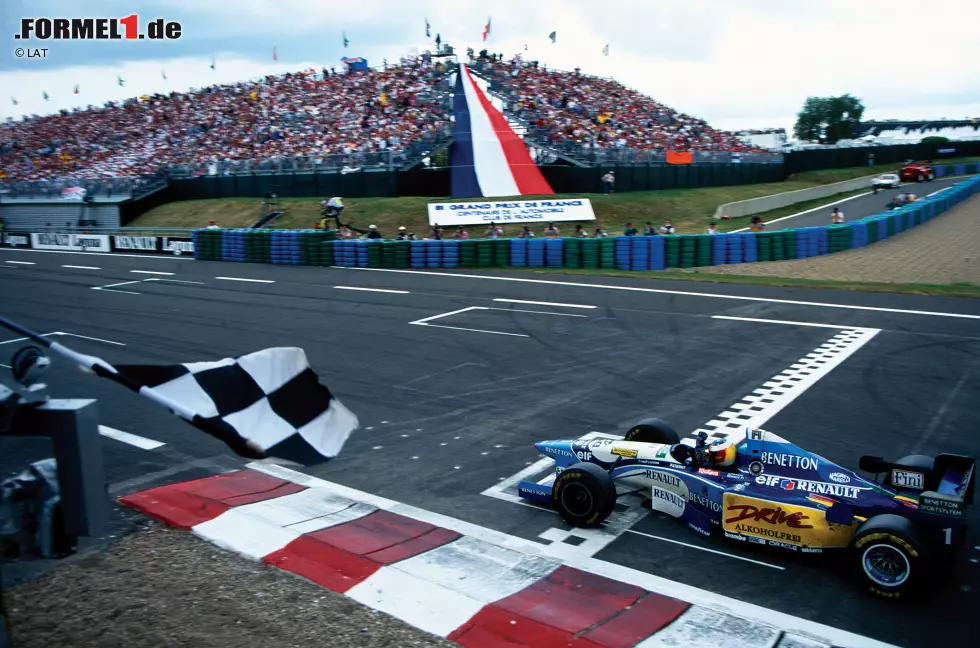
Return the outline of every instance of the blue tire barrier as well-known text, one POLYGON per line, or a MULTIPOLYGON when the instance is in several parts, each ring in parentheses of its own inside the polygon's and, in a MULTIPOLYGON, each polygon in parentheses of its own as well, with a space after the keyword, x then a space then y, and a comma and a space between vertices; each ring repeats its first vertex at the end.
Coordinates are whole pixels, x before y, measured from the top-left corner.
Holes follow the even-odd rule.
POLYGON ((712 265, 724 265, 727 261, 728 248, 734 235, 728 234, 717 234, 712 236, 712 265))
POLYGON ((410 241, 410 266, 413 268, 425 268, 427 259, 426 250, 426 241, 410 241))
POLYGON ((744 247, 746 239, 739 234, 731 234, 728 239, 726 247, 726 258, 725 263, 730 264, 741 264, 744 260, 744 247))
POLYGON ((881 240, 887 238, 888 236, 887 217, 879 217, 876 219, 876 223, 878 235, 878 239, 881 240))
POLYGON ((624 236, 618 236, 614 238, 614 267, 623 270, 628 270, 630 266, 630 254, 631 246, 630 242, 632 237, 624 236))
POLYGON ((564 264, 564 243, 563 239, 543 239, 544 245, 545 266, 551 268, 561 268, 564 264))
POLYGON ((736 235, 741 238, 743 242, 743 258, 745 262, 750 263, 758 262, 758 239, 750 233, 740 233, 736 235))
POLYGON ((460 240, 449 240, 445 241, 442 241, 442 267, 449 268, 455 268, 459 266, 460 244, 460 240))
POLYGON ((510 248, 510 265, 517 267, 526 267, 528 264, 528 239, 511 239, 510 248))
POLYGON ((629 237, 629 246, 630 270, 646 271, 651 269, 650 244, 649 237, 635 236, 637 237, 629 237))
POLYGON ((649 239, 650 255, 650 270, 662 270, 666 269, 666 257, 665 253, 666 247, 666 239, 662 236, 652 236, 647 238, 649 239))
POLYGON ((525 239, 527 246, 527 267, 544 267, 546 262, 545 249, 545 241, 542 239, 525 239))
POLYGON ((966 172, 966 164, 956 164, 953 171, 953 175, 964 175, 966 172))
POLYGON ((354 241, 356 264, 357 267, 369 267, 369 256, 368 247, 370 243, 367 239, 363 239, 354 241))

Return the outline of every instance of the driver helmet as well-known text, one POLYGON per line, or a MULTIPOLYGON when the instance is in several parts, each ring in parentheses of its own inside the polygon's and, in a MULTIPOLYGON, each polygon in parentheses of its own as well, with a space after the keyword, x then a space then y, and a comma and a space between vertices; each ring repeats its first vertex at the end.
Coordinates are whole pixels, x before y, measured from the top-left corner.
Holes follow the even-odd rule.
POLYGON ((724 439, 718 439, 705 447, 705 456, 709 464, 713 466, 724 467, 731 467, 735 462, 737 453, 736 446, 730 440, 724 439))

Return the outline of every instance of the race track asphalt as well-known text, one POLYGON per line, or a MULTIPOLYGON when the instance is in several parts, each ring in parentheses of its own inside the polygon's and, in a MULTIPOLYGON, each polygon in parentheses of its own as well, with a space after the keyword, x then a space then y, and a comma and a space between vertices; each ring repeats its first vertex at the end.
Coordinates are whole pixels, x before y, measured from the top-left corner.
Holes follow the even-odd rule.
MULTIPOLYGON (((887 211, 887 205, 899 192, 911 192, 922 198, 929 194, 963 181, 962 177, 947 179, 939 179, 929 182, 905 184, 896 189, 880 190, 876 195, 872 192, 849 199, 836 205, 844 215, 847 222, 852 222, 866 216, 887 211)), ((830 216, 833 206, 805 212, 795 217, 775 220, 766 224, 766 231, 773 231, 794 228, 821 226, 832 224, 830 216)), ((836 200, 832 197, 828 197, 824 203, 830 205, 836 200)))
MULTIPOLYGON (((697 428, 820 345, 838 331, 811 324, 881 329, 872 339, 763 426, 854 470, 862 453, 894 458, 911 452, 980 454, 980 301, 912 296, 500 272, 429 273, 235 264, 160 257, 89 255, 2 250, 0 254, 0 313, 33 329, 87 337, 61 336, 60 342, 113 363, 167 363, 219 359, 277 345, 302 346, 324 382, 360 417, 361 425, 338 460, 307 470, 316 476, 539 542, 541 535, 567 529, 553 513, 480 494, 540 459, 530 444, 545 438, 576 437, 592 432, 619 434, 638 419, 655 414, 672 422, 683 434, 697 428), (92 288, 137 281, 99 291, 92 288)), ((701 538, 657 514, 650 514, 609 540, 596 557, 902 646, 962 644, 980 628, 975 611, 980 603, 980 534, 974 527, 958 560, 929 599, 897 604, 871 600, 850 583, 834 557, 753 551, 718 538, 701 538)), ((48 380, 54 397, 98 398, 103 425, 167 443, 156 450, 144 450, 107 438, 103 442, 111 493, 117 494, 243 466, 226 447, 119 386, 81 373, 56 358, 48 380)), ((45 442, 20 438, 0 438, 0 472, 5 476, 50 453, 45 442)), ((16 344, 0 345, 0 362, 7 364, 16 344)))

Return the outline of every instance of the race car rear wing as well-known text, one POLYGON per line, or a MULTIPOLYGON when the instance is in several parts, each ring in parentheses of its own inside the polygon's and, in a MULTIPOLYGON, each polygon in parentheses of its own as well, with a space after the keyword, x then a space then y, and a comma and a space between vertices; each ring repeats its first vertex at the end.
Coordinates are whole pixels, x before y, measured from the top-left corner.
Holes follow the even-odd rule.
POLYGON ((888 484, 894 488, 920 491, 919 504, 920 510, 959 517, 965 515, 965 507, 973 503, 976 475, 976 460, 965 456, 949 454, 939 454, 934 459, 934 467, 931 472, 923 470, 920 466, 909 466, 888 462, 879 457, 863 456, 858 463, 861 470, 875 474, 889 473, 888 484))

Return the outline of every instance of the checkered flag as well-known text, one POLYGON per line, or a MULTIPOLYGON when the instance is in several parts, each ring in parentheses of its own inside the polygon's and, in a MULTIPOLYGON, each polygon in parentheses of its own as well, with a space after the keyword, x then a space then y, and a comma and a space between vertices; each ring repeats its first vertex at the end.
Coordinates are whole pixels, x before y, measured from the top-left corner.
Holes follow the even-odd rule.
POLYGON ((293 347, 269 348, 233 359, 168 365, 122 365, 117 368, 96 357, 79 353, 0 316, 0 325, 27 337, 97 375, 114 381, 163 406, 200 429, 223 441, 239 455, 252 459, 277 458, 306 465, 322 462, 337 455, 352 432, 360 426, 357 417, 337 400, 326 386, 322 385, 302 349, 293 347))
POLYGON ((116 367, 119 374, 144 390, 149 390, 169 401, 182 404, 192 416, 188 420, 201 429, 223 440, 242 454, 249 455, 248 450, 270 456, 307 464, 336 456, 353 430, 358 427, 358 418, 334 397, 309 365, 305 352, 300 347, 266 349, 234 359, 173 365, 123 365, 116 367))

